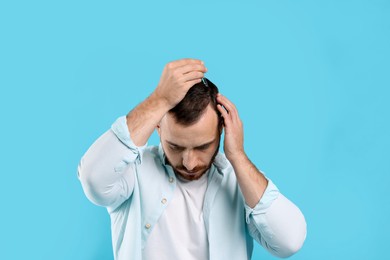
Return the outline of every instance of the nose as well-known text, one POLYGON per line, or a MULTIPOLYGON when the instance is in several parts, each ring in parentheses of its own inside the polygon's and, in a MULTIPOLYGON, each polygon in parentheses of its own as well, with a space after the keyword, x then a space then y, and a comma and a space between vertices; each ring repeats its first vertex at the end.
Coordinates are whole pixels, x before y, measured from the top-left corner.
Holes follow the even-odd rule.
POLYGON ((183 165, 187 170, 188 171, 192 171, 196 166, 196 157, 193 151, 189 150, 187 151, 185 151, 183 155, 183 165))

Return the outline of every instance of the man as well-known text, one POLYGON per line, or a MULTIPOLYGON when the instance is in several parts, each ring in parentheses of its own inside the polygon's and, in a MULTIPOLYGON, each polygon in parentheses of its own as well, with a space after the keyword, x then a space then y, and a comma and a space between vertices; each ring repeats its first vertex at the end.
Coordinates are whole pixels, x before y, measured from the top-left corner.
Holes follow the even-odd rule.
POLYGON ((306 225, 304 217, 298 208, 281 194, 271 180, 267 179, 251 162, 245 153, 243 145, 243 127, 236 108, 227 98, 218 93, 217 87, 203 76, 207 70, 203 62, 195 59, 182 59, 165 65, 159 84, 152 94, 124 117, 119 118, 110 129, 94 143, 81 160, 78 171, 79 177, 86 195, 93 203, 107 208, 111 218, 114 255, 116 260, 141 259, 224 259, 251 259, 254 239, 275 256, 288 257, 300 249, 306 237, 306 225), (160 146, 146 146, 148 139, 156 128, 161 140, 160 146), (224 155, 218 152, 222 130, 224 133, 224 155))

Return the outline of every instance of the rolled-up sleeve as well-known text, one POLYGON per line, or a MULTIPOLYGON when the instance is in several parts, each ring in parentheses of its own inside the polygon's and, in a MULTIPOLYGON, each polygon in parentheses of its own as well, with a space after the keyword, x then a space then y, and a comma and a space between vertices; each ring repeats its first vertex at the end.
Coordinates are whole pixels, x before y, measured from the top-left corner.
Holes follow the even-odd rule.
POLYGON ((130 198, 134 188, 134 184, 136 169, 136 165, 141 163, 142 153, 145 146, 141 147, 137 147, 131 140, 126 121, 126 117, 124 116, 117 119, 110 129, 97 139, 88 150, 82 158, 78 166, 78 177, 81 182, 84 192, 89 200, 95 204, 112 209, 116 208, 126 200, 130 198))
POLYGON ((268 179, 268 185, 259 203, 253 208, 252 208, 245 204, 246 220, 250 235, 259 243, 271 253, 276 256, 284 258, 292 255, 298 251, 302 246, 306 237, 306 222, 304 216, 297 206, 280 193, 278 189, 271 180, 268 179))

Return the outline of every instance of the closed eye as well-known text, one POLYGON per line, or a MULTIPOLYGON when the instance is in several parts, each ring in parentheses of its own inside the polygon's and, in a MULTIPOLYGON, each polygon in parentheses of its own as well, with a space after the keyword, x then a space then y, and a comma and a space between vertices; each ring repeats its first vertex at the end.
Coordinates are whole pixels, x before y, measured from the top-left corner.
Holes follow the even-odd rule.
POLYGON ((184 149, 185 148, 175 145, 169 144, 169 148, 173 151, 183 151, 184 149))
MULTIPOLYGON (((170 150, 176 152, 180 152, 185 150, 187 148, 178 145, 169 141, 166 141, 167 144, 170 150)), ((196 150, 201 151, 205 151, 210 148, 210 146, 214 143, 214 139, 213 141, 206 143, 196 147, 193 148, 196 150)))
POLYGON ((206 144, 204 145, 202 145, 195 148, 198 150, 207 150, 210 146, 212 144, 206 144))

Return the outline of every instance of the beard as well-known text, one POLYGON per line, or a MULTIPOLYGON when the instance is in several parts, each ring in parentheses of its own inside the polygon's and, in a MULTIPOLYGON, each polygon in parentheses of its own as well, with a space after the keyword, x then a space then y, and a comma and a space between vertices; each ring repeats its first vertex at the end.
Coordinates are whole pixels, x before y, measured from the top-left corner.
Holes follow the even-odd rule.
POLYGON ((210 164, 196 166, 193 170, 189 171, 182 164, 174 166, 170 163, 168 158, 166 156, 166 159, 169 165, 171 165, 175 174, 185 180, 190 181, 198 180, 209 170, 215 159, 215 158, 219 151, 220 144, 218 141, 218 146, 211 159, 209 163, 210 164))

